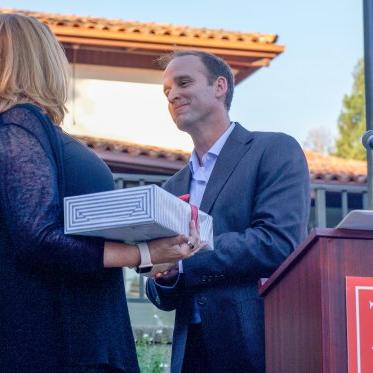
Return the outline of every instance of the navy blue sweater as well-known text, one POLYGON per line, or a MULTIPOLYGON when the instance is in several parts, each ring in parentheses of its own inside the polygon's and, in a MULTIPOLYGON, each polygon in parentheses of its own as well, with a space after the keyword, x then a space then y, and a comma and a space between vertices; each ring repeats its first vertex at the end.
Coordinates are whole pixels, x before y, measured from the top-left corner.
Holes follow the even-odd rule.
POLYGON ((93 152, 61 131, 35 105, 25 104, 16 106, 0 115, 0 372, 64 372, 68 366, 104 364, 130 372, 139 372, 132 332, 130 325, 121 269, 103 269, 103 239, 63 235, 63 197, 114 189, 111 171, 93 152))

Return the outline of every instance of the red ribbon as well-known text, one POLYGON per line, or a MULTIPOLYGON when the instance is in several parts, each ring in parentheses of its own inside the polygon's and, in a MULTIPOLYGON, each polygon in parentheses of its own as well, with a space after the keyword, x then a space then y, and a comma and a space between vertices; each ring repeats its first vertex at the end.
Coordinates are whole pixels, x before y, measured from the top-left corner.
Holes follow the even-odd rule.
MULTIPOLYGON (((198 222, 198 208, 194 205, 190 204, 191 210, 191 220, 194 221, 194 222, 197 228, 198 222)), ((178 197, 178 198, 188 203, 190 198, 190 194, 185 194, 178 197)))

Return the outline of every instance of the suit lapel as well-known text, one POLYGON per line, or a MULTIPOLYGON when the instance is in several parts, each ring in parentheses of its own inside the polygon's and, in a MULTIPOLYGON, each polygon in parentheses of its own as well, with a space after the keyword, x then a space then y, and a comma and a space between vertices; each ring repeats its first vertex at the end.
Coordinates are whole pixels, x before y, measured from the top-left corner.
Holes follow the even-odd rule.
POLYGON ((236 126, 228 138, 219 155, 205 190, 201 203, 200 209, 205 212, 209 213, 218 195, 239 162, 250 147, 250 143, 253 137, 251 133, 242 127, 240 124, 236 123, 236 126))
POLYGON ((168 184, 166 184, 166 190, 167 190, 176 196, 181 196, 181 195, 189 193, 189 190, 191 178, 191 173, 189 167, 189 165, 187 165, 177 174, 172 178, 168 184))

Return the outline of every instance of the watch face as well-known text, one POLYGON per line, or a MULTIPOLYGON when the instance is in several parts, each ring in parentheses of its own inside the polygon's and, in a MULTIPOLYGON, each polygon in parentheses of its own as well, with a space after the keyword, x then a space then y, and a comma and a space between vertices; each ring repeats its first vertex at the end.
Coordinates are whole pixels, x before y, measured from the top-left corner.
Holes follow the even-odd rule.
POLYGON ((136 270, 137 273, 147 273, 151 272, 151 271, 153 267, 154 266, 147 266, 145 267, 137 267, 136 270))

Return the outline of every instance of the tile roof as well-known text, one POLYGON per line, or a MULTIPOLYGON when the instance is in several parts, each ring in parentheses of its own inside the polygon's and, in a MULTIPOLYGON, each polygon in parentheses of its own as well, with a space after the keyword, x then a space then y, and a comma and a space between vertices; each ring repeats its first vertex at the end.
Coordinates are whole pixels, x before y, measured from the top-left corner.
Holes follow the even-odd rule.
POLYGON ((142 68, 156 70, 161 69, 154 61, 161 55, 176 50, 194 49, 213 53, 224 59, 232 68, 235 74, 236 83, 240 82, 262 67, 267 67, 273 59, 283 52, 284 46, 277 44, 277 35, 254 32, 242 32, 175 25, 168 24, 127 21, 115 19, 46 13, 22 10, 0 8, 0 13, 17 13, 35 17, 50 27, 64 47, 69 61, 73 63, 142 68))
MULTIPOLYGON (((143 164, 149 166, 149 170, 158 164, 162 164, 165 172, 172 174, 185 165, 189 158, 190 153, 182 150, 171 149, 120 141, 83 136, 74 136, 91 148, 110 163, 110 156, 117 155, 117 160, 119 163, 122 157, 124 163, 132 162, 141 159, 143 164)), ((316 183, 339 184, 358 185, 367 183, 366 161, 348 160, 339 158, 334 156, 324 155, 308 150, 304 150, 310 170, 311 182, 316 183)))
POLYGON ((185 162, 189 159, 190 153, 183 150, 164 148, 155 146, 138 144, 136 143, 116 140, 99 138, 88 136, 80 136, 73 136, 78 139, 92 149, 97 150, 127 154, 134 157, 138 156, 142 156, 159 159, 166 159, 170 161, 176 161, 185 162))
POLYGON ((305 150, 305 153, 310 170, 311 182, 316 183, 343 184, 367 184, 367 165, 366 161, 352 160, 343 159, 338 157, 327 155, 323 155, 309 150, 305 150))
POLYGON ((140 35, 151 37, 178 38, 188 38, 198 40, 218 41, 220 43, 236 43, 244 45, 247 44, 275 44, 277 40, 277 35, 273 34, 264 34, 255 32, 248 33, 218 29, 199 28, 193 27, 149 22, 127 21, 119 19, 111 19, 96 17, 86 16, 66 15, 14 9, 7 9, 1 8, 0 13, 19 13, 37 18, 52 28, 67 27, 73 28, 78 32, 80 30, 97 31, 103 35, 115 32, 120 38, 120 35, 125 36, 133 35, 137 38, 140 35))
POLYGON ((190 155, 188 152, 181 150, 169 149, 146 145, 142 145, 130 142, 120 141, 84 136, 77 136, 73 136, 84 143, 106 162, 113 171, 120 172, 137 172, 154 173, 168 175, 172 175, 185 165, 190 155))

